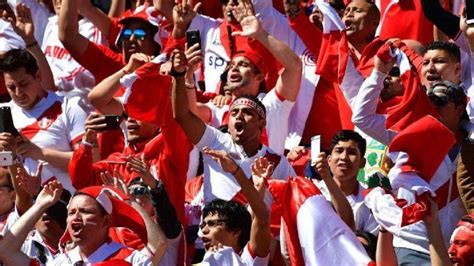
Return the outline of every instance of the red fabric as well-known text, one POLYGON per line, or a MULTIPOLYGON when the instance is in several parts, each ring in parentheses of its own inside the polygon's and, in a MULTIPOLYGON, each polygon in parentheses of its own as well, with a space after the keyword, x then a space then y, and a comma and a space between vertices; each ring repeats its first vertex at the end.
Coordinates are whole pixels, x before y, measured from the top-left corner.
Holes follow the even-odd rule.
POLYGON ((97 135, 98 141, 97 139, 99 149, 100 159, 104 159, 108 157, 114 153, 123 151, 125 147, 125 143, 123 133, 121 129, 116 129, 112 130, 109 130, 102 132, 97 135))
POLYGON ((217 19, 218 18, 222 18, 223 16, 222 8, 222 4, 220 0, 194 0, 193 3, 193 7, 196 3, 201 2, 201 6, 199 11, 204 15, 217 19))
POLYGON ((436 195, 435 201, 436 201, 439 210, 443 209, 447 204, 459 198, 459 192, 457 184, 453 186, 451 185, 456 183, 456 173, 457 175, 456 171, 452 176, 450 182, 449 180, 446 182, 440 187, 435 191, 436 195), (451 193, 450 192, 450 186, 452 186, 451 193))
POLYGON ((138 77, 133 84, 131 88, 131 92, 126 103, 124 105, 125 110, 129 116, 135 119, 160 125, 163 120, 163 110, 170 101, 170 95, 172 80, 171 76, 161 75, 159 72, 161 65, 151 62, 142 66, 135 71, 135 73, 138 77))
POLYGON ((31 140, 38 133, 42 130, 46 130, 49 126, 51 126, 56 119, 62 114, 62 104, 60 101, 56 101, 36 119, 36 122, 23 128, 20 133, 24 135, 26 137, 31 140))
MULTIPOLYGON (((132 265, 132 264, 123 259, 113 259, 109 260, 97 263, 91 264, 94 266, 108 266, 106 265, 115 266, 123 266, 132 265)), ((123 256, 122 253, 122 252, 123 249, 118 252, 119 256, 123 256)), ((124 251, 123 253, 125 253, 124 251)))
POLYGON ((180 49, 184 50, 186 42, 186 38, 176 39, 171 34, 168 39, 166 45, 163 47, 165 47, 162 52, 168 54, 166 55, 171 55, 172 51, 175 49, 180 49))
POLYGON ((304 265, 304 259, 299 242, 297 228, 297 223, 296 219, 298 210, 305 201, 308 198, 315 195, 320 195, 321 193, 317 187, 308 179, 301 177, 291 177, 287 181, 279 180, 269 180, 269 190, 278 205, 282 206, 283 212, 282 216, 286 225, 287 232, 285 233, 291 265, 304 265))
MULTIPOLYGON (((422 8, 421 1, 398 1, 388 7, 383 13, 382 25, 380 33, 380 38, 385 40, 394 37, 402 39, 411 39, 419 41, 425 46, 433 41, 433 25, 424 15, 422 8)), ((391 0, 381 0, 381 6, 388 5, 389 2, 394 2, 391 0)))
POLYGON ((99 174, 104 171, 109 171, 112 175, 116 172, 122 176, 127 183, 140 175, 130 170, 126 167, 125 158, 128 156, 135 156, 139 158, 143 152, 148 166, 156 166, 159 177, 164 184, 171 202, 175 208, 180 221, 185 225, 184 212, 184 190, 187 174, 189 155, 192 146, 185 135, 181 128, 172 117, 171 103, 163 105, 164 118, 161 124, 161 133, 153 139, 145 143, 127 147, 122 152, 111 154, 107 159, 92 163, 92 156, 91 147, 81 144, 78 149, 74 151, 69 167, 69 172, 73 186, 77 189, 95 185, 101 185, 102 181, 99 174))
POLYGON ((96 44, 92 42, 89 42, 87 49, 81 57, 75 58, 75 60, 94 75, 97 84, 101 82, 104 79, 121 69, 125 64, 124 60, 121 54, 116 53, 109 48, 105 46, 96 44))
POLYGON ((107 37, 108 42, 110 46, 115 45, 116 42, 122 28, 121 24, 119 23, 119 19, 117 18, 111 18, 110 21, 111 22, 108 36, 107 37))
POLYGON ((196 177, 195 177, 188 181, 185 186, 185 202, 191 203, 198 194, 201 189, 203 182, 203 176, 201 175, 196 177))
MULTIPOLYGON (((429 200, 430 194, 429 192, 425 192, 419 196, 416 196, 416 201, 415 203, 408 206, 404 206, 402 209, 402 220, 401 225, 402 227, 408 225, 421 221, 425 215, 429 213, 430 204, 429 200)), ((397 202, 398 204, 398 199, 397 202)))
POLYGON ((123 227, 113 227, 109 229, 109 237, 114 241, 122 244, 128 247, 136 250, 140 250, 145 247, 145 245, 138 235, 131 230, 127 228, 123 227))
POLYGON ((322 31, 309 21, 309 18, 302 12, 295 18, 289 18, 289 24, 291 28, 295 31, 309 51, 311 53, 316 57, 318 57, 320 52, 322 43, 323 35, 322 31))
POLYGON ((456 140, 454 134, 438 120, 431 116, 426 116, 399 132, 389 145, 389 152, 396 152, 401 151, 407 153, 409 158, 401 167, 401 172, 415 172, 426 181, 429 182, 448 152, 454 144, 456 140), (429 154, 429 159, 426 155, 429 154))

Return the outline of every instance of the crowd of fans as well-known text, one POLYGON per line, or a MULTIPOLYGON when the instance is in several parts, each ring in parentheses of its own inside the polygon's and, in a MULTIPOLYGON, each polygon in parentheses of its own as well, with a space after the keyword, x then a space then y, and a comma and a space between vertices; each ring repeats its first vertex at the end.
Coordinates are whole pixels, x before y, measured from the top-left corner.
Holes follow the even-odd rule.
POLYGON ((474 5, 467 0, 177 0, 0 0, 0 223, 0 265, 456 265, 474 265, 474 101, 474 5))

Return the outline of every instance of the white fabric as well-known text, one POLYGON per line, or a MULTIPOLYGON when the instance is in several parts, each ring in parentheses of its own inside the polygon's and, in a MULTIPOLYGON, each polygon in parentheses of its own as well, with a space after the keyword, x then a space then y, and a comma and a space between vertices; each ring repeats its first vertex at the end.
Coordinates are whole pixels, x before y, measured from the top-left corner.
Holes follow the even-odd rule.
POLYGON ((17 4, 23 3, 30 8, 34 26, 34 31, 35 29, 34 35, 36 40, 41 47, 43 41, 44 33, 49 17, 53 15, 50 11, 49 8, 35 0, 7 0, 8 4, 13 8, 11 9, 15 10, 17 4))
POLYGON ((230 59, 221 43, 220 31, 219 27, 223 20, 215 19, 198 14, 192 21, 189 27, 189 30, 199 30, 201 35, 201 50, 204 55, 203 65, 204 69, 204 75, 206 87, 206 92, 217 92, 218 85, 220 81, 220 76, 226 68, 230 59))
MULTIPOLYGON (((34 137, 29 141, 42 148, 48 148, 65 152, 72 151, 71 143, 81 137, 84 132, 84 126, 87 114, 80 106, 77 99, 69 99, 58 96, 50 92, 33 107, 29 110, 25 110, 18 106, 12 101, 7 104, 11 109, 14 125, 19 132, 26 127, 34 124, 38 122, 40 129, 34 137), (36 121, 40 116, 58 102, 61 104, 61 112, 54 121, 50 118, 45 117, 41 121, 36 121)), ((67 171, 57 168, 45 162, 41 175, 42 183, 55 176, 62 184, 64 188, 70 191, 74 191, 67 171)), ((37 168, 38 161, 32 159, 27 157, 24 161, 25 168, 29 174, 34 174, 37 168)))
POLYGON ((315 195, 306 199, 299 209, 297 215, 297 220, 298 236, 300 241, 301 249, 305 261, 305 265, 366 265, 371 261, 360 242, 348 226, 339 218, 330 205, 322 195, 315 195))
MULTIPOLYGON (((280 100, 276 94, 275 89, 273 89, 266 94, 260 94, 258 97, 266 108, 266 129, 269 147, 276 153, 280 155, 284 154, 284 143, 288 133, 289 121, 290 112, 295 103, 287 100, 280 100)), ((225 104, 222 108, 218 108, 213 104, 208 102, 207 106, 211 109, 211 125, 217 128, 221 126, 225 113, 229 111, 229 106, 225 104)))
POLYGON ((168 239, 168 243, 166 247, 166 250, 161 260, 159 265, 163 266, 174 265, 178 265, 178 257, 179 255, 180 243, 183 238, 183 234, 180 234, 179 236, 174 239, 168 239))
MULTIPOLYGON (((364 191, 364 187, 358 183, 358 191, 357 195, 349 194, 351 195, 346 196, 347 199, 352 208, 353 213, 355 222, 355 229, 357 230, 366 231, 376 235, 378 234, 378 224, 373 216, 370 211, 364 203, 364 197, 362 193, 364 191)), ((314 182, 321 192, 321 194, 327 199, 325 200, 331 201, 330 193, 324 181, 320 181, 314 182)))
POLYGON ((289 150, 299 145, 313 101, 316 87, 320 77, 319 75, 315 74, 316 66, 316 60, 315 55, 311 54, 300 38, 289 25, 287 18, 274 8, 271 1, 263 0, 253 0, 256 15, 265 30, 279 40, 285 43, 294 53, 300 57, 302 65, 302 76, 299 91, 294 108, 292 109, 289 117, 288 136, 286 139, 285 148, 289 150))
POLYGON ((23 40, 13 29, 10 23, 5 21, 2 19, 0 19, 0 52, 6 52, 12 49, 17 49, 26 47, 25 46, 25 44, 23 40))
POLYGON ((250 253, 248 244, 244 247, 242 255, 239 256, 231 247, 225 246, 214 252, 213 251, 209 251, 205 253, 203 260, 200 264, 201 265, 218 266, 222 265, 243 266, 264 266, 268 265, 269 259, 269 254, 265 258, 257 257, 253 257, 250 253))
POLYGON ((60 255, 59 251, 56 255, 52 254, 48 247, 40 235, 35 229, 34 231, 32 231, 23 244, 21 248, 21 251, 29 257, 38 259, 40 255, 37 248, 34 243, 35 242, 44 247, 44 255, 46 258, 46 262, 52 262, 56 257, 60 255))
MULTIPOLYGON (((275 153, 264 145, 254 156, 248 157, 242 147, 234 143, 230 135, 221 132, 215 128, 207 126, 204 134, 199 142, 196 146, 201 150, 205 147, 216 150, 225 150, 229 155, 240 167, 248 178, 251 178, 251 166, 255 160, 266 155, 268 153, 275 153)), ((204 170, 204 179, 203 183, 204 197, 204 202, 208 202, 218 198, 225 200, 231 200, 241 189, 238 183, 232 175, 224 172, 218 163, 213 160, 210 156, 203 154, 204 170)), ((290 176, 296 175, 294 170, 285 157, 280 155, 280 161, 273 173, 272 178, 277 179, 286 179, 290 176)))
MULTIPOLYGON (((102 244, 95 252, 85 259, 82 259, 79 253, 79 246, 70 251, 64 254, 59 255, 55 260, 51 262, 45 265, 72 265, 77 262, 82 261, 84 262, 84 265, 91 265, 95 263, 101 262, 105 260, 116 252, 125 247, 121 244, 111 241, 113 242, 102 244)), ((148 254, 145 250, 139 251, 135 250, 130 256, 125 259, 129 262, 133 265, 152 265, 151 261, 148 254)))
POLYGON ((2 229, 0 232, 0 236, 4 236, 7 232, 9 232, 14 223, 20 218, 20 216, 17 207, 15 206, 14 208, 3 221, 0 221, 0 224, 2 224, 2 229))
MULTIPOLYGON (((70 96, 78 95, 84 98, 87 98, 87 94, 96 84, 94 75, 83 67, 76 61, 72 57, 60 41, 58 37, 58 16, 56 15, 49 18, 48 23, 45 29, 43 43, 41 47, 49 64, 54 77, 55 84, 58 90, 64 92, 66 96, 72 95, 70 96)), ((81 19, 78 23, 80 34, 95 44, 106 45, 106 39, 100 31, 87 19, 81 19)))

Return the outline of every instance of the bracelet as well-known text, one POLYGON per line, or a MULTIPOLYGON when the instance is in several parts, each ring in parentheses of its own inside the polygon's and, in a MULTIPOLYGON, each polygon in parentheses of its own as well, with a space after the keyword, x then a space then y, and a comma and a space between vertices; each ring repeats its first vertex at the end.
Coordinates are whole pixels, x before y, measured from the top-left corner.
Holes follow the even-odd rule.
POLYGON ((174 77, 182 77, 186 74, 186 70, 185 70, 181 72, 177 72, 173 67, 170 72, 170 75, 174 77))
POLYGON ((30 48, 38 44, 38 43, 39 42, 35 41, 31 43, 26 45, 26 48, 30 48))

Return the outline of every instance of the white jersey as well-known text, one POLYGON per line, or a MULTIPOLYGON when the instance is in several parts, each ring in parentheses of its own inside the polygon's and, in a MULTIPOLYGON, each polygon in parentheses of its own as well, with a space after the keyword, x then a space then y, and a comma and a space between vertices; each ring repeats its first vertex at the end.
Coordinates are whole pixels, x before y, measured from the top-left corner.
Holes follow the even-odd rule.
MULTIPOLYGON (((65 265, 77 265, 74 263, 84 263, 80 265, 93 265, 93 264, 105 261, 115 253, 124 248, 126 248, 125 246, 116 242, 111 241, 111 242, 102 244, 97 250, 85 259, 82 258, 79 252, 79 248, 77 247, 66 253, 61 254, 53 261, 46 264, 47 265, 56 265, 60 266, 65 265)), ((145 265, 153 265, 150 258, 150 254, 145 247, 144 249, 140 251, 134 250, 125 260, 135 266, 136 265, 140 266, 145 265)))
MULTIPOLYGON (((87 114, 80 106, 77 99, 73 100, 58 96, 50 92, 33 107, 29 110, 25 110, 18 106, 12 101, 8 103, 11 109, 13 121, 16 129, 33 143, 41 148, 47 148, 66 152, 73 151, 72 146, 80 140, 84 132, 84 126, 87 114)), ((74 191, 67 171, 55 167, 45 162, 41 175, 42 182, 54 179, 59 180, 65 188, 72 192, 74 191)), ((38 161, 26 157, 23 163, 26 169, 29 174, 34 174, 37 168, 38 161)))
POLYGON ((30 8, 34 26, 35 34, 34 32, 35 38, 41 48, 43 41, 44 32, 47 25, 49 17, 53 15, 50 11, 49 8, 42 4, 36 0, 7 0, 8 4, 12 7, 13 11, 17 5, 21 3, 25 4, 26 6, 30 8))
POLYGON ((203 63, 206 88, 206 92, 216 92, 220 81, 220 76, 225 70, 230 60, 229 56, 221 42, 220 29, 221 19, 214 19, 203 15, 197 14, 189 26, 189 30, 199 30, 201 35, 201 49, 204 55, 204 59, 203 63))
MULTIPOLYGON (((259 98, 265 107, 266 111, 266 131, 268 138, 268 145, 275 153, 282 155, 284 152, 285 147, 284 146, 285 140, 288 134, 289 115, 295 103, 287 100, 281 100, 276 94, 275 89, 272 89, 268 94, 260 94, 258 98, 259 98)), ((217 108, 213 103, 207 103, 211 110, 211 125, 217 128, 223 124, 224 115, 229 111, 229 105, 225 105, 221 108, 217 108)))
MULTIPOLYGON (((95 79, 92 73, 87 70, 74 60, 68 51, 64 47, 58 37, 58 16, 56 15, 49 18, 48 24, 44 32, 44 40, 41 48, 51 68, 53 74, 56 87, 60 91, 68 92, 67 96, 80 94, 82 97, 86 97, 88 92, 95 86, 95 79)), ((106 40, 101 32, 88 20, 84 18, 79 21, 79 33, 92 42, 99 44, 106 44, 106 40)))
MULTIPOLYGON (((30 233, 30 234, 24 242, 20 250, 29 257, 38 259, 40 261, 41 265, 45 265, 47 262, 51 262, 60 254, 59 251, 55 254, 53 254, 38 232, 35 230, 30 233)), ((53 248, 59 249, 57 246, 53 248)))
POLYGON ((13 225, 20 217, 17 207, 15 206, 12 211, 0 217, 0 236, 4 236, 10 229, 13 225))
POLYGON ((214 252, 213 251, 209 251, 205 253, 203 260, 199 265, 207 265, 211 266, 224 265, 253 266, 264 266, 268 265, 269 261, 269 254, 265 257, 260 257, 252 255, 250 251, 248 243, 244 248, 241 255, 237 254, 231 247, 225 246, 221 248, 214 252))
MULTIPOLYGON (((242 147, 234 142, 229 134, 224 133, 213 127, 207 126, 204 134, 199 142, 196 146, 201 150, 205 147, 216 150, 225 150, 229 155, 243 171, 248 178, 251 178, 251 166, 255 160, 261 157, 265 157, 276 166, 272 175, 272 179, 286 179, 290 176, 296 176, 296 173, 288 161, 284 156, 275 154, 273 151, 264 145, 261 148, 254 156, 248 157, 242 147)), ((238 183, 232 175, 224 171, 217 162, 215 162, 209 155, 203 154, 204 170, 204 179, 203 184, 204 202, 208 202, 217 198, 225 200, 231 200, 241 189, 238 183)))
MULTIPOLYGON (((352 208, 355 224, 355 229, 357 230, 369 232, 372 234, 376 235, 378 234, 379 226, 377 222, 373 216, 370 211, 364 203, 364 199, 363 192, 364 188, 358 183, 358 189, 356 194, 351 194, 346 197, 348 201, 352 208)), ((331 201, 330 193, 324 181, 316 181, 315 184, 320 189, 321 193, 326 199, 326 200, 331 201)))

